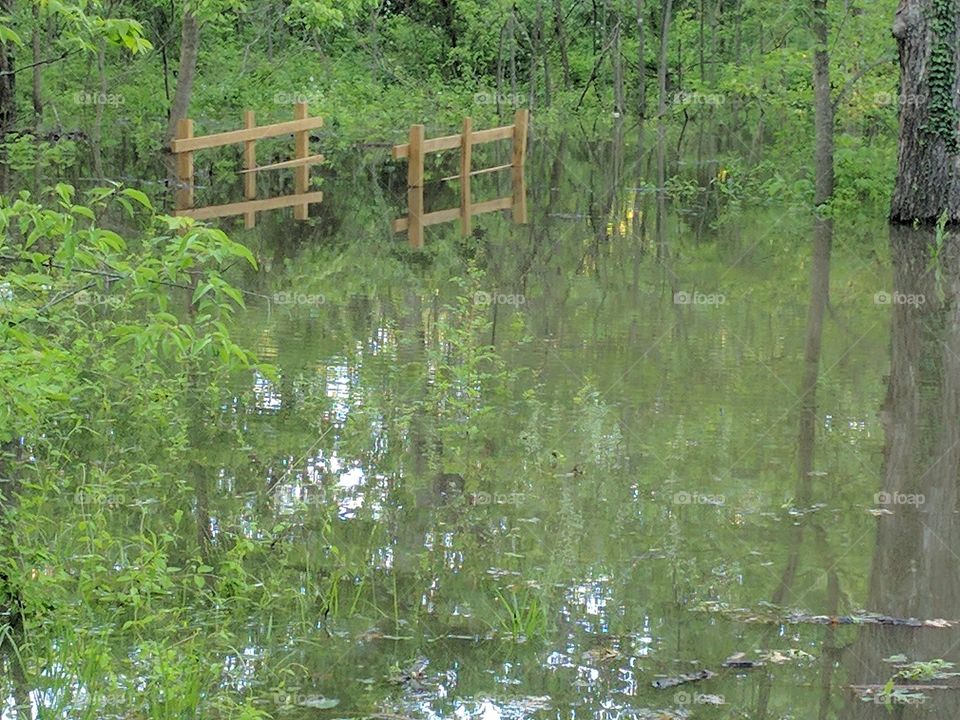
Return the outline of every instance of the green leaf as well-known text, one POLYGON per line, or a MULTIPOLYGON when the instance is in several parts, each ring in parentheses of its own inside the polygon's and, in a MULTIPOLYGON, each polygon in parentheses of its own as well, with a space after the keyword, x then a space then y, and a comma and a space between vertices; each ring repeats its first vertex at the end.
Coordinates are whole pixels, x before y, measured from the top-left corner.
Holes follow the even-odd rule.
POLYGON ((147 209, 152 211, 153 207, 147 195, 141 191, 131 188, 125 188, 120 192, 125 196, 129 197, 137 201, 147 209))
POLYGON ((245 307, 244 301, 241 292, 237 288, 224 284, 221 289, 224 293, 242 307, 245 307))
POLYGON ((192 303, 195 304, 205 295, 213 289, 213 283, 207 283, 198 286, 195 291, 192 298, 192 303))
POLYGON ((13 30, 4 24, 3 24, 6 18, 0 18, 0 42, 5 43, 11 43, 22 48, 24 45, 21 39, 13 30))
POLYGON ((65 183, 57 183, 54 188, 55 191, 62 201, 63 203, 68 204, 71 202, 74 192, 73 186, 65 183))

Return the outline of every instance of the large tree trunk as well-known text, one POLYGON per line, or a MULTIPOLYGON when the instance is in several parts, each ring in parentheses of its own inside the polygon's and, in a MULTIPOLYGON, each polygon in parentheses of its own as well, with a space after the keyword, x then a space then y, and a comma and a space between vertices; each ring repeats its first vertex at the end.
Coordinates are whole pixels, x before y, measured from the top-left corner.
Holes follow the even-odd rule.
POLYGON ((960 158, 957 139, 960 113, 960 30, 960 4, 950 0, 901 0, 893 26, 893 34, 898 42, 901 72, 898 171, 891 208, 892 222, 934 224, 946 211, 951 222, 960 222, 960 158))
POLYGON ((182 27, 179 68, 173 102, 171 108, 166 136, 168 141, 175 136, 178 121, 187 117, 194 82, 199 44, 199 24, 195 15, 189 10, 185 10, 182 27))

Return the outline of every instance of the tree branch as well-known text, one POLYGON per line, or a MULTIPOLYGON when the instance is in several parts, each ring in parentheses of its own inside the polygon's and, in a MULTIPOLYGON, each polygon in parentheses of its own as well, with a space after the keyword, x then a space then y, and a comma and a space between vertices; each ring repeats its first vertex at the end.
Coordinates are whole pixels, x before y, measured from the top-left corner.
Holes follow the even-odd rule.
POLYGON ((13 75, 26 70, 36 67, 55 63, 63 60, 71 56, 80 52, 80 50, 72 50, 63 53, 60 57, 47 59, 26 65, 23 65, 12 70, 0 71, 0 77, 4 76, 13 75))

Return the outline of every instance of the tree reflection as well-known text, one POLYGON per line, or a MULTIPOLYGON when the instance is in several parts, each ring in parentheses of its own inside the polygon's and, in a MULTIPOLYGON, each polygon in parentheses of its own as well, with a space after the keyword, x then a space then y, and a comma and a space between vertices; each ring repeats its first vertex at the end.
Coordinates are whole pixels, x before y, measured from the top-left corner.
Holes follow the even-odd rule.
MULTIPOLYGON (((960 594, 960 524, 957 513, 958 474, 960 467, 960 306, 957 301, 960 279, 957 237, 948 240, 930 263, 934 239, 929 231, 896 227, 890 232, 894 269, 894 292, 878 299, 892 303, 891 364, 886 398, 880 414, 885 433, 883 490, 877 495, 878 529, 870 577, 868 607, 873 611, 899 617, 956 619, 960 594)), ((954 659, 960 636, 956 631, 934 628, 866 626, 848 651, 851 682, 864 685, 883 684, 896 671, 884 658, 903 653, 911 660, 954 659)), ((907 708, 908 715, 921 712, 936 717, 960 716, 960 697, 955 692, 929 691, 921 709, 907 708)), ((852 701, 847 718, 873 717, 885 712, 883 706, 852 701)))

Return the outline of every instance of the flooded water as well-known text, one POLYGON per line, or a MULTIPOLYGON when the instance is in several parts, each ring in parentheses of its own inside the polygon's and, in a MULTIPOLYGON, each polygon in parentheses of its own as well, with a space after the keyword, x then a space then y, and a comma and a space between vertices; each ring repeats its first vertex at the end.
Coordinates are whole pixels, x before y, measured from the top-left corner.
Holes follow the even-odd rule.
MULTIPOLYGON (((409 255, 399 234, 396 252, 372 252, 365 236, 385 234, 400 191, 389 172, 369 194, 369 176, 327 187, 320 232, 277 221, 240 240, 257 245, 268 269, 244 283, 251 291, 236 337, 276 368, 225 394, 219 418, 190 418, 192 442, 188 478, 200 534, 245 567, 247 582, 262 583, 262 600, 219 613, 212 629, 199 607, 197 631, 222 653, 222 683, 277 718, 877 718, 890 714, 875 696, 898 670, 897 661, 957 660, 960 634, 945 621, 960 619, 960 551, 956 507, 960 453, 960 310, 952 299, 960 277, 945 256, 936 270, 912 234, 891 236, 884 222, 833 231, 801 210, 752 204, 736 196, 720 162, 681 167, 681 177, 697 188, 657 217, 656 188, 637 138, 588 143, 572 138, 531 141, 527 227, 495 214, 475 219, 476 236, 461 240, 456 223, 428 229, 424 254, 409 255), (704 671, 705 680, 669 682, 704 671)), ((898 718, 960 716, 956 691, 930 689, 895 708, 898 718)), ((428 194, 428 209, 454 204, 443 193, 428 194)), ((498 195, 492 178, 474 191, 484 199, 498 195)), ((176 506, 159 502, 156 512, 171 523, 176 506)))

